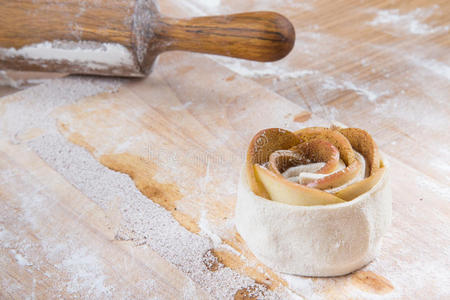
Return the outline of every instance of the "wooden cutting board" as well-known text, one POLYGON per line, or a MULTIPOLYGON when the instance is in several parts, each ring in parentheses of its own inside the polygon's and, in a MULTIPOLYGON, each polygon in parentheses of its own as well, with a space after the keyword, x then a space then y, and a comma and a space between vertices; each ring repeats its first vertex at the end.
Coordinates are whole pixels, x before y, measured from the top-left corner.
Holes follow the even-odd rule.
MULTIPOLYGON (((179 224, 191 232, 204 238, 221 239, 210 251, 219 263, 253 279, 260 284, 278 292, 289 291, 300 296, 316 294, 330 299, 354 297, 363 298, 382 294, 394 298, 427 297, 438 298, 448 294, 446 286, 449 266, 448 256, 435 244, 449 245, 448 221, 450 213, 446 195, 434 190, 440 184, 393 157, 388 157, 392 165, 392 180, 394 199, 393 227, 385 238, 381 253, 375 262, 353 274, 337 278, 317 279, 288 276, 274 272, 257 261, 236 232, 232 223, 236 183, 248 141, 260 128, 275 127, 294 129, 313 124, 327 125, 326 121, 314 117, 303 123, 296 122, 296 117, 305 113, 300 107, 249 80, 241 78, 207 58, 189 54, 172 53, 161 58, 160 67, 150 79, 125 83, 116 93, 103 93, 48 111, 54 125, 31 126, 28 130, 12 136, 3 134, 0 146, 0 180, 2 240, 2 267, 3 297, 18 297, 34 294, 40 298, 49 291, 59 291, 61 297, 87 296, 94 297, 102 295, 102 288, 113 286, 116 298, 128 295, 149 295, 145 288, 130 284, 144 278, 151 278, 155 283, 151 294, 166 298, 179 298, 185 295, 189 276, 163 258, 164 254, 145 247, 135 247, 140 237, 124 231, 120 197, 105 204, 93 195, 88 195, 67 170, 76 164, 80 175, 104 176, 98 169, 84 170, 76 160, 92 157, 102 165, 131 177, 139 190, 152 201, 164 207, 179 224), (82 275, 73 276, 73 264, 84 263, 83 259, 102 266, 101 270, 88 270, 105 279, 93 287, 83 281, 82 275), (63 136, 62 146, 73 143, 87 150, 80 158, 74 153, 70 161, 63 161, 58 153, 65 150, 50 137, 58 133, 63 136), (430 184, 419 186, 411 182, 425 180, 430 184), (66 247, 80 249, 79 257, 66 247), (45 142, 55 148, 53 152, 44 147, 45 142), (132 238, 125 242, 119 233, 132 238), (59 245, 60 250, 54 250, 51 245, 59 245), (420 280, 421 285, 409 284, 420 280), (207 71, 214 69, 214 77, 207 71)), ((44 103, 34 103, 29 94, 33 89, 40 93, 53 88, 50 83, 47 87, 35 87, 2 99, 0 109, 3 116, 0 127, 7 133, 14 132, 9 113, 20 106, 24 114, 32 113, 33 105, 51 105, 44 103)), ((191 288, 199 298, 208 295, 200 283, 193 282, 191 288)), ((70 87, 74 78, 61 83, 59 88, 70 87)))
MULTIPOLYGON (((159 234, 132 221, 148 223, 162 230, 166 219, 169 227, 179 224, 174 234, 182 243, 187 241, 185 260, 195 259, 189 245, 202 245, 209 248, 203 260, 212 278, 229 278, 223 272, 228 268, 240 276, 255 280, 258 286, 283 296, 331 299, 366 299, 383 297, 389 299, 440 299, 449 297, 449 205, 448 174, 442 166, 447 164, 448 126, 432 127, 427 121, 434 116, 440 120, 448 107, 441 96, 448 90, 448 81, 425 68, 447 60, 445 36, 445 2, 436 2, 437 8, 421 1, 409 5, 389 4, 379 1, 365 5, 333 4, 317 1, 270 3, 227 1, 221 7, 188 1, 179 2, 161 1, 161 11, 186 17, 186 9, 197 15, 255 9, 275 9, 288 15, 297 28, 297 45, 290 57, 265 71, 260 65, 178 53, 163 54, 152 76, 144 80, 125 82, 115 93, 96 93, 117 85, 106 79, 72 78, 55 80, 0 99, 0 298, 44 297, 49 294, 66 298, 123 298, 206 299, 211 297, 209 283, 176 257, 169 235, 166 243, 152 245, 138 229, 145 228, 155 237, 159 234), (290 276, 274 272, 258 262, 235 231, 233 221, 236 183, 247 145, 254 133, 267 126, 294 129, 314 125, 329 125, 331 121, 343 121, 346 125, 363 127, 372 133, 392 164, 393 227, 385 237, 379 257, 365 268, 347 276, 321 279, 290 276), (157 202, 168 214, 154 215, 162 224, 142 220, 141 215, 124 211, 133 199, 142 206, 157 202), (417 21, 421 30, 436 31, 427 35, 412 33, 401 36, 409 27, 404 24, 381 23, 375 27, 366 23, 374 21, 379 12, 389 20, 417 21), (411 98, 411 103, 390 116, 381 108, 404 102, 411 98), (417 111, 422 108, 428 114, 417 123, 417 111), (431 81, 428 91, 417 83, 431 81), (431 9, 431 21, 421 15, 431 9), (89 93, 83 90, 92 90, 93 96, 78 98, 89 93), (402 88, 407 98, 399 98, 402 88), (389 87, 388 94, 383 95, 385 85, 389 87), (250 74, 252 80, 241 77, 250 74)), ((231 296, 250 296, 255 287, 245 279, 240 286, 231 296)))

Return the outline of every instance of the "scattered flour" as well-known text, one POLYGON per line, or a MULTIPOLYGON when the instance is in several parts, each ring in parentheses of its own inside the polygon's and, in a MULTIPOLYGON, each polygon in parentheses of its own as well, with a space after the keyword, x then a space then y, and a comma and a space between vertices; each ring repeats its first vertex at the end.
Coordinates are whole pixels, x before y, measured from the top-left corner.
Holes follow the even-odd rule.
POLYGON ((206 217, 206 210, 202 210, 201 215, 201 217, 198 223, 198 225, 200 229, 200 234, 206 236, 210 238, 215 248, 221 245, 222 245, 222 241, 220 237, 212 231, 209 225, 209 223, 206 217))
POLYGON ((171 110, 176 111, 180 111, 184 110, 189 107, 192 103, 192 101, 189 101, 187 102, 182 105, 178 106, 174 106, 170 108, 171 110))
POLYGON ((88 295, 93 295, 97 298, 104 297, 111 297, 114 290, 105 283, 107 277, 101 267, 102 264, 98 257, 89 249, 84 247, 80 247, 65 257, 61 263, 54 266, 59 269, 68 270, 70 273, 71 279, 67 284, 67 291, 71 294, 75 294, 82 290, 86 291, 88 295))
POLYGON ((233 59, 225 57, 221 57, 211 56, 212 59, 221 64, 225 66, 234 72, 238 74, 246 77, 255 78, 259 78, 267 76, 275 76, 278 80, 289 79, 298 79, 308 75, 317 74, 319 71, 311 70, 304 70, 292 69, 287 66, 282 62, 269 63, 265 63, 246 61, 237 59, 233 59))
POLYGON ((12 103, 6 103, 7 112, 2 115, 2 121, 3 127, 0 126, 0 135, 8 136, 12 141, 18 143, 18 136, 33 128, 39 128, 46 131, 57 131, 55 124, 55 120, 51 117, 51 113, 58 107, 74 103, 80 99, 103 92, 113 92, 118 89, 120 85, 127 81, 119 79, 109 79, 74 77, 50 80, 42 85, 27 89, 21 92, 19 98, 12 103))
POLYGON ((272 85, 276 89, 279 82, 294 80, 299 89, 303 89, 303 81, 308 80, 313 81, 322 95, 317 95, 310 97, 316 101, 311 101, 308 99, 304 99, 304 105, 306 109, 314 114, 318 114, 333 122, 336 121, 337 109, 331 106, 325 105, 327 99, 329 95, 336 95, 336 91, 350 91, 355 93, 372 104, 381 98, 391 94, 390 90, 385 87, 381 87, 375 82, 363 82, 354 79, 352 80, 343 75, 336 77, 325 74, 317 70, 303 69, 292 69, 286 62, 266 63, 249 62, 221 57, 213 57, 213 59, 223 65, 242 76, 257 79, 266 77, 275 79, 272 85))
POLYGON ((442 62, 437 61, 434 59, 419 58, 414 56, 407 56, 408 59, 418 67, 421 67, 426 69, 430 71, 436 75, 445 78, 450 81, 450 67, 449 65, 442 62))
POLYGON ((346 80, 344 80, 340 83, 337 83, 333 78, 327 77, 329 78, 325 78, 325 82, 322 88, 326 90, 349 90, 353 91, 359 95, 366 99, 370 102, 374 102, 381 97, 389 94, 389 91, 376 92, 367 88, 367 84, 361 84, 360 86, 356 86, 354 82, 346 80))
POLYGON ((178 4, 184 7, 190 12, 196 16, 204 16, 210 14, 215 14, 224 13, 224 10, 226 10, 225 6, 221 5, 221 0, 200 0, 196 1, 180 1, 176 4, 178 4))
POLYGON ((195 2, 204 7, 212 8, 216 8, 221 5, 221 0, 198 0, 195 2))
POLYGON ((376 17, 371 21, 368 24, 372 26, 391 25, 391 29, 418 35, 424 35, 440 33, 448 33, 450 26, 438 26, 434 27, 423 22, 439 10, 439 5, 435 5, 429 8, 418 8, 406 14, 400 14, 399 9, 381 10, 376 12, 376 17))
MULTIPOLYGON (((145 245, 151 248, 188 275, 199 284, 215 298, 231 298, 237 290, 254 284, 253 280, 237 273, 228 268, 222 268, 214 272, 209 271, 203 262, 203 256, 209 249, 222 244, 220 237, 209 231, 204 219, 199 225, 203 230, 201 237, 188 231, 174 220, 170 213, 141 194, 136 188, 133 182, 127 175, 110 170, 103 166, 83 148, 70 144, 61 136, 56 133, 52 135, 45 135, 28 143, 30 147, 50 165, 90 198, 105 208, 116 196, 122 201, 120 209, 122 220, 116 239, 121 240, 130 240, 141 246, 145 245)), ((264 290, 259 291, 269 297, 276 297, 276 295, 264 290)))
MULTIPOLYGON (((84 97, 102 92, 113 92, 124 82, 120 80, 93 78, 68 77, 52 80, 46 84, 30 88, 16 95, 17 99, 7 104, 1 120, 4 126, 0 128, 0 133, 15 143, 24 143, 18 136, 22 133, 36 127, 44 130, 44 134, 27 141, 28 146, 79 190, 104 209, 109 209, 115 199, 120 199, 121 224, 116 235, 116 240, 129 240, 142 247, 150 247, 196 282, 214 298, 229 299, 239 290, 251 286, 256 286, 255 294, 266 299, 278 299, 283 291, 272 292, 259 285, 255 285, 254 280, 223 266, 214 272, 208 270, 203 261, 203 256, 207 251, 216 246, 227 248, 209 228, 206 219, 200 222, 202 235, 193 234, 179 224, 168 211, 153 202, 139 192, 128 175, 113 171, 103 166, 85 149, 70 143, 58 132, 54 119, 51 114, 58 107, 73 103, 84 97)), ((69 273, 70 280, 63 289, 70 293, 80 290, 94 298, 108 297, 114 289, 107 285, 100 261, 88 251, 70 243, 60 244, 56 240, 47 242, 47 252, 50 258, 64 256, 62 261, 54 266, 69 273)), ((43 205, 45 198, 36 194, 33 200, 23 201, 26 218, 32 222, 36 217, 31 208, 44 206, 49 209, 49 205, 43 205)))
MULTIPOLYGON (((63 294, 69 293, 74 295, 83 294, 90 299, 99 299, 110 296, 113 288, 105 283, 104 265, 97 257, 94 249, 84 249, 78 241, 60 230, 66 225, 60 223, 60 219, 55 218, 53 214, 56 202, 52 195, 46 193, 39 182, 35 181, 30 174, 20 169, 12 167, 8 172, 0 171, 0 183, 4 192, 17 195, 13 201, 6 200, 11 207, 2 210, 0 214, 0 223, 8 224, 8 231, 0 226, 0 248, 8 248, 19 266, 26 267, 30 275, 34 272, 44 273, 47 277, 51 278, 55 276, 59 280, 53 280, 50 284, 46 284, 46 295, 52 295, 57 298, 61 298, 63 294), (34 230, 32 234, 22 234, 30 229, 34 230), (44 226, 49 232, 49 236, 43 233, 44 226), (13 222, 17 218, 21 218, 22 222, 13 222), (13 190, 21 186, 21 191, 13 190)), ((22 277, 21 287, 1 284, 6 292, 18 295, 26 295, 27 277, 22 277)), ((33 276, 31 284, 31 295, 35 291, 36 281, 33 276)), ((4 262, 0 259, 0 266, 6 266, 9 262, 4 262)))
POLYGON ((17 250, 11 249, 10 252, 15 258, 17 262, 20 266, 32 266, 33 264, 31 263, 20 254, 15 251, 17 250))
POLYGON ((86 66, 92 70, 104 70, 113 67, 129 67, 134 68, 133 56, 130 51, 120 44, 102 43, 87 41, 76 42, 70 41, 55 41, 51 42, 47 41, 41 43, 29 45, 18 49, 12 48, 0 48, 0 59, 23 58, 38 64, 45 64, 46 61, 68 61, 76 65, 86 66))
POLYGON ((6 71, 0 70, 0 86, 9 86, 14 88, 18 88, 22 86, 24 82, 25 81, 20 79, 16 80, 14 79, 9 76, 8 75, 6 71))
MULTIPOLYGON (((417 175, 415 179, 415 183, 420 187, 423 189, 432 191, 434 193, 443 199, 444 199, 450 202, 450 186, 444 186, 438 183, 434 180, 425 175, 417 175)), ((447 172, 448 170, 449 166, 444 166, 447 168, 447 172)), ((447 179, 448 181, 448 176, 447 179)))

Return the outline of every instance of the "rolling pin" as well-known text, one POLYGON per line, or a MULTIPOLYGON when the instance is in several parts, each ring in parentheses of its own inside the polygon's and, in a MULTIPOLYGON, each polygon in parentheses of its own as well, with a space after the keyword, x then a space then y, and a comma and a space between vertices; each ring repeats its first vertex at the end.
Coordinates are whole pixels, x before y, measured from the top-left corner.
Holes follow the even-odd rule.
POLYGON ((160 14, 156 3, 152 0, 0 0, 0 70, 42 71, 113 76, 142 77, 148 75, 157 56, 166 51, 179 50, 220 55, 265 62, 281 59, 289 53, 295 43, 295 32, 291 23, 282 15, 272 12, 253 12, 216 16, 198 17, 186 19, 169 18, 160 14))

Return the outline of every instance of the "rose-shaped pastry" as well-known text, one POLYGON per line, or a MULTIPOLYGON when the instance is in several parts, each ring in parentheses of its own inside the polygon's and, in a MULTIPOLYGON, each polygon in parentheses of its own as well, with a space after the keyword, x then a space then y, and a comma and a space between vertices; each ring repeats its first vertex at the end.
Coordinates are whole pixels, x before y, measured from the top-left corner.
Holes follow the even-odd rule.
POLYGON ((301 275, 318 276, 334 276, 349 273, 365 265, 373 259, 380 245, 382 236, 391 223, 391 195, 386 164, 381 158, 376 144, 368 133, 358 128, 336 128, 311 127, 292 132, 277 128, 265 129, 256 134, 249 145, 245 167, 241 173, 235 217, 237 229, 255 255, 263 262, 279 271, 301 275))

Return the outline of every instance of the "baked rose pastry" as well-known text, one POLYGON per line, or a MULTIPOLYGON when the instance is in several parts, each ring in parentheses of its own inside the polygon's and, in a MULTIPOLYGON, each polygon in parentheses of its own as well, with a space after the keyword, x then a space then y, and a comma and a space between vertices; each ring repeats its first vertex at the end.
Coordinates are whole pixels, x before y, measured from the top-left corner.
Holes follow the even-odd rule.
POLYGON ((369 263, 375 256, 380 247, 381 238, 391 223, 391 195, 387 164, 381 157, 376 144, 372 138, 366 131, 356 128, 337 128, 312 127, 293 132, 277 128, 265 129, 256 134, 249 145, 245 166, 241 173, 235 215, 235 219, 237 230, 247 243, 251 251, 264 263, 276 270, 287 273, 310 276, 335 276, 349 273, 369 263))

